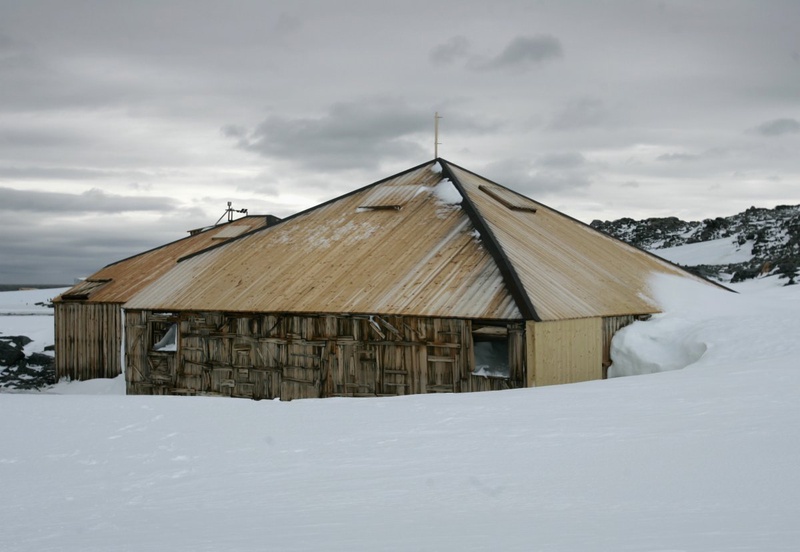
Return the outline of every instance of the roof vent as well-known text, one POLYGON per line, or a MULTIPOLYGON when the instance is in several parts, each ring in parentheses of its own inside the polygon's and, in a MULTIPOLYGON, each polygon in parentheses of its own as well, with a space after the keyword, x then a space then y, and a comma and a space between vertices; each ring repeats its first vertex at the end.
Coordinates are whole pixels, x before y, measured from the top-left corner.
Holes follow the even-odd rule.
POLYGON ((519 211, 525 211, 535 213, 537 209, 533 201, 504 188, 497 186, 492 186, 480 185, 479 189, 509 209, 519 211))
POLYGON ((411 200, 420 190, 420 185, 396 185, 394 186, 379 186, 372 190, 364 199, 357 209, 361 210, 399 210, 411 200))

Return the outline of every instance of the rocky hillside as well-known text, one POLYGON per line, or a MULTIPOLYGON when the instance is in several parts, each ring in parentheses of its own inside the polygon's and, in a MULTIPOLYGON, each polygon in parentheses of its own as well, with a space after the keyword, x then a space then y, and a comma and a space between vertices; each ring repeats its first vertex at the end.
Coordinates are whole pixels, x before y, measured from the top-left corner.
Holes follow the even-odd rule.
POLYGON ((686 222, 674 217, 639 220, 624 218, 613 221, 592 221, 591 226, 608 234, 641 248, 659 254, 659 250, 692 244, 716 241, 722 245, 728 243, 743 254, 736 261, 717 264, 685 264, 686 268, 704 276, 724 281, 735 282, 765 274, 778 274, 787 280, 787 284, 793 284, 797 281, 800 268, 800 206, 779 205, 773 209, 752 207, 741 213, 732 216, 686 222))

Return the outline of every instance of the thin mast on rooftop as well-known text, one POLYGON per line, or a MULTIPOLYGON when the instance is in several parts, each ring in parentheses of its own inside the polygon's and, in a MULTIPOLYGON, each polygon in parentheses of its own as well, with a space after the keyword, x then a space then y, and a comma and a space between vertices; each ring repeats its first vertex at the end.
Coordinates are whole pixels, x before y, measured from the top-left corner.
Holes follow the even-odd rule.
POLYGON ((438 139, 439 119, 443 118, 436 111, 435 114, 435 131, 434 148, 435 158, 438 158, 438 147, 440 143, 438 139))

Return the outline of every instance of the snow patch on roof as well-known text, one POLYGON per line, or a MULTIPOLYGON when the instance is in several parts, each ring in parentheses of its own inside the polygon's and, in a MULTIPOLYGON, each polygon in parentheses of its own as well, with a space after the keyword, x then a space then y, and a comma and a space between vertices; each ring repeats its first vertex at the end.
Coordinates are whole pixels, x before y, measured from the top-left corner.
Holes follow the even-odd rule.
POLYGON ((318 228, 317 232, 307 236, 306 242, 317 247, 326 248, 330 247, 333 243, 352 243, 367 239, 378 229, 377 226, 366 221, 360 222, 350 221, 344 224, 333 222, 318 228))
POLYGON ((434 189, 434 192, 439 202, 448 205, 454 205, 459 204, 464 200, 460 193, 449 179, 445 178, 438 183, 434 189))

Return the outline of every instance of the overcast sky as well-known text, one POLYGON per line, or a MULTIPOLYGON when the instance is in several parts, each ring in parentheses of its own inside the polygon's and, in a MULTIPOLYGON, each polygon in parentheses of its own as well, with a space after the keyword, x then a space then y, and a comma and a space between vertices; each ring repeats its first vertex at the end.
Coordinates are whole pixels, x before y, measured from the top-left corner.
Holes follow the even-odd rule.
POLYGON ((799 1, 443 1, 128 1, 0 1, 0 283, 69 283, 115 260, 184 236, 186 230, 215 222, 230 202, 253 213, 285 216, 433 158, 433 115, 440 111, 440 156, 582 220, 674 216, 693 220, 733 214, 749 207, 800 203, 800 11, 799 1))

